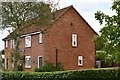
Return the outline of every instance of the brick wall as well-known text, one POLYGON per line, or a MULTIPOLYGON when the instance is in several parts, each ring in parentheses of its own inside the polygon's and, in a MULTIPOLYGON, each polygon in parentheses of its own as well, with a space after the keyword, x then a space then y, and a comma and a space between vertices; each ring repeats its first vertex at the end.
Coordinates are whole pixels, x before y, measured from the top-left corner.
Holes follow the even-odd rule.
POLYGON ((94 68, 95 66, 95 46, 93 40, 93 38, 95 34, 90 28, 76 12, 76 11, 72 10, 74 9, 72 8, 68 10, 60 19, 56 21, 56 25, 55 23, 51 28, 46 31, 49 33, 45 34, 45 57, 46 61, 50 61, 51 62, 56 63, 56 49, 58 49, 58 55, 57 60, 58 58, 58 63, 61 63, 67 71, 68 70, 78 69, 85 68, 94 68), (77 34, 78 38, 78 46, 76 47, 72 47, 72 35, 73 33, 77 34), (84 66, 78 66, 78 56, 81 55, 82 55, 84 60, 83 65, 84 66))
MULTIPOLYGON (((35 34, 37 35, 32 35, 31 38, 32 39, 31 42, 32 40, 31 44, 32 42, 31 47, 25 47, 24 43, 25 45, 25 38, 23 37, 21 41, 21 46, 20 47, 24 49, 25 49, 24 54, 26 56, 31 56, 31 68, 25 68, 25 65, 24 66, 24 67, 23 67, 25 71, 33 71, 34 69, 34 68, 38 67, 38 56, 42 56, 43 58, 44 54, 44 49, 43 42, 41 45, 39 42, 39 34, 35 34)), ((43 60, 44 61, 44 57, 43 60)), ((43 37, 44 39, 44 36, 43 37)), ((43 63, 44 63, 45 62, 43 62, 43 63)))
MULTIPOLYGON (((31 56, 31 68, 25 68, 24 66, 26 65, 23 65, 23 68, 25 71, 33 71, 36 66, 37 68, 38 64, 38 56, 42 56, 43 58, 43 65, 45 61, 54 63, 55 66, 56 64, 56 49, 58 49, 57 54, 58 52, 57 59, 58 63, 61 63, 63 66, 65 70, 71 70, 87 68, 94 68, 95 66, 95 46, 93 40, 95 33, 91 29, 87 23, 86 25, 86 23, 75 10, 71 7, 66 13, 57 20, 53 26, 48 29, 47 29, 46 33, 44 33, 43 37, 43 41, 41 45, 38 40, 39 40, 39 36, 38 34, 34 35, 32 35, 31 39, 32 42, 31 47, 27 48, 25 46, 25 37, 23 37, 21 38, 20 49, 24 49, 24 53, 22 53, 26 56, 31 56), (72 34, 77 34, 77 47, 72 47, 72 34), (78 66, 78 57, 79 55, 83 56, 83 66, 78 66)), ((10 46, 10 42, 9 40, 9 44, 7 49, 5 49, 5 55, 9 57, 10 55, 10 50, 11 52, 10 46)), ((35 28, 33 27, 29 29, 28 30, 27 28, 28 32, 32 32, 32 30, 35 28)), ((11 67, 10 58, 9 60, 9 69, 11 68, 10 65, 11 67)), ((27 31, 25 31, 26 32, 27 34, 27 31)))

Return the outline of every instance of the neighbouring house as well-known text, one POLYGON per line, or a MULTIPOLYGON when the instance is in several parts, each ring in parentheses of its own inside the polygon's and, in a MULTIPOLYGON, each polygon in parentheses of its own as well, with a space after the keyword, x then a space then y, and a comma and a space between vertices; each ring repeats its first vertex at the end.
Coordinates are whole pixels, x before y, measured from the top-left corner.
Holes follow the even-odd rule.
MULTIPOLYGON (((55 67, 58 63, 61 63, 63 66, 65 70, 74 70, 90 68, 95 68, 95 44, 93 40, 94 36, 97 35, 97 34, 85 20, 75 9, 73 6, 69 6, 69 7, 64 8, 53 13, 50 15, 54 18, 51 19, 54 20, 52 25, 48 27, 37 27, 33 25, 24 30, 23 31, 21 35, 21 42, 19 47, 22 55, 23 53, 25 57, 25 62, 23 66, 23 70, 28 71, 33 71, 35 67, 40 67, 44 65, 46 61, 49 62, 54 63, 55 67)), ((11 53, 11 51, 14 46, 13 42, 15 41, 10 38, 9 36, 3 39, 3 40, 5 43, 5 67, 6 69, 10 69, 13 67, 10 59, 11 53)))

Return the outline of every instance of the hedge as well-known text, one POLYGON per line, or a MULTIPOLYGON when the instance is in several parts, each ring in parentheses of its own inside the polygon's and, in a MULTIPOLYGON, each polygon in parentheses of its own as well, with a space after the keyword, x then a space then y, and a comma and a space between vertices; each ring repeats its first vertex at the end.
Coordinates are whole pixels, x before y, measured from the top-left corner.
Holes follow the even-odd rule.
POLYGON ((114 68, 110 69, 112 68, 108 69, 99 69, 83 70, 69 71, 65 71, 49 72, 22 72, 8 71, 10 72, 4 71, 2 73, 2 80, 17 80, 15 79, 20 80, 109 80, 107 79, 114 80, 120 80, 120 75, 119 77, 120 73, 120 69, 114 69, 116 68, 112 69, 114 68))

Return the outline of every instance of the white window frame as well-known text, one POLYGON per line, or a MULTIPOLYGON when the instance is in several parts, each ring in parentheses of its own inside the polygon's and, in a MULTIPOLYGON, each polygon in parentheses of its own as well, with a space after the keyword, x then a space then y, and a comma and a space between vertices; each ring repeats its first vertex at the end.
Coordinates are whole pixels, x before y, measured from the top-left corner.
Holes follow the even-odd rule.
POLYGON ((39 67, 39 57, 40 57, 44 58, 42 56, 38 56, 38 69, 39 67))
POLYGON ((25 68, 31 68, 31 56, 25 56, 25 68), (28 67, 26 64, 26 59, 30 59, 30 65, 28 67))
POLYGON ((43 39, 42 41, 43 35, 40 31, 39 38, 39 43, 42 43, 43 39))
POLYGON ((13 38, 12 43, 13 49, 15 46, 15 40, 13 38))
POLYGON ((8 46, 8 40, 6 40, 6 49, 8 46))
POLYGON ((96 66, 97 68, 101 68, 101 61, 96 61, 96 66))
POLYGON ((5 57, 5 69, 9 68, 8 67, 8 57, 5 57))
POLYGON ((31 35, 26 35, 25 40, 25 47, 31 47, 31 35))
POLYGON ((72 46, 75 47, 77 46, 77 34, 72 34, 72 46))
POLYGON ((14 63, 13 62, 11 63, 12 67, 14 67, 14 63))
POLYGON ((13 40, 11 38, 10 43, 10 47, 13 48, 13 40))
POLYGON ((83 66, 83 56, 78 56, 78 66, 83 66), (80 62, 81 59, 81 64, 80 62))

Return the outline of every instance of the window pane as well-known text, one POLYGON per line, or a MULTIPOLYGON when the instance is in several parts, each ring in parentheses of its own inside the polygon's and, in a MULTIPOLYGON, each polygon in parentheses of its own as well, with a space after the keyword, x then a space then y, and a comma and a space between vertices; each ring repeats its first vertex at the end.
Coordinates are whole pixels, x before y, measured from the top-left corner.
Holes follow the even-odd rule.
POLYGON ((78 65, 83 65, 83 57, 82 56, 78 56, 78 65))
POLYGON ((25 59, 25 68, 31 68, 31 56, 26 56, 25 59))
POLYGON ((15 40, 12 40, 13 49, 15 46, 15 40))
POLYGON ((42 43, 42 33, 40 33, 39 36, 39 43, 42 43))
POLYGON ((10 47, 13 48, 13 40, 11 38, 10 43, 10 47))
POLYGON ((5 69, 8 69, 8 58, 6 56, 5 61, 5 69))
POLYGON ((77 35, 76 34, 72 34, 72 46, 77 46, 77 35))
POLYGON ((38 58, 38 68, 42 66, 42 57, 40 55, 38 58))
POLYGON ((31 36, 26 36, 25 39, 25 47, 31 47, 31 36))

